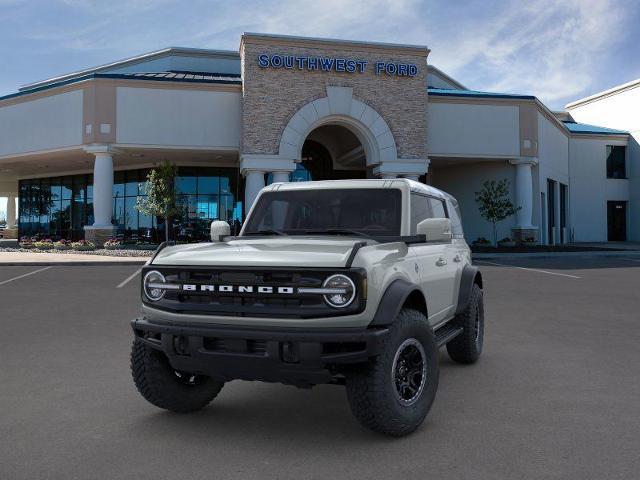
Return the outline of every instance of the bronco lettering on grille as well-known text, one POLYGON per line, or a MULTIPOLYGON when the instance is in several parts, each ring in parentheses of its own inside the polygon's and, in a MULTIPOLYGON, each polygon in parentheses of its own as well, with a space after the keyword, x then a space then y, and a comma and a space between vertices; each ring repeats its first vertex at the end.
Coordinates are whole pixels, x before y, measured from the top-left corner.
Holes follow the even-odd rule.
POLYGON ((233 293, 252 293, 256 292, 262 294, 294 294, 294 288, 289 286, 282 286, 278 287, 266 286, 237 285, 221 285, 199 284, 181 284, 181 291, 195 292, 193 291, 208 292, 233 293))

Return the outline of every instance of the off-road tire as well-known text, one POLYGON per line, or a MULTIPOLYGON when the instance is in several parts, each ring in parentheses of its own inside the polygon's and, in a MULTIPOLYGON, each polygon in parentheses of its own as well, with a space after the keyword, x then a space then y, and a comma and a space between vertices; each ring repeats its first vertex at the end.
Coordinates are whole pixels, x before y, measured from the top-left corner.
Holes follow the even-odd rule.
POLYGON ((179 413, 187 413, 199 410, 208 405, 218 394, 224 385, 224 381, 220 381, 204 376, 187 376, 188 374, 177 372, 172 368, 167 358, 162 352, 158 351, 138 340, 134 340, 131 355, 131 369, 134 382, 141 395, 152 404, 160 408, 179 413), (193 379, 193 383, 188 383, 189 379, 193 379))
POLYGON ((374 431, 393 436, 403 436, 412 432, 421 425, 431 407, 435 397, 439 380, 438 349, 433 332, 426 318, 421 312, 411 309, 402 309, 390 327, 389 333, 384 339, 381 353, 369 362, 346 375, 346 390, 351 409, 354 415, 362 425, 374 431), (398 398, 394 376, 394 361, 401 346, 412 339, 417 340, 422 347, 426 362, 426 375, 423 387, 411 405, 403 405, 398 398))
POLYGON ((475 363, 478 359, 482 351, 484 334, 484 322, 483 291, 477 284, 473 284, 470 300, 465 310, 454 318, 454 324, 463 328, 463 332, 456 337, 446 345, 447 351, 451 359, 458 363, 467 364, 475 363))

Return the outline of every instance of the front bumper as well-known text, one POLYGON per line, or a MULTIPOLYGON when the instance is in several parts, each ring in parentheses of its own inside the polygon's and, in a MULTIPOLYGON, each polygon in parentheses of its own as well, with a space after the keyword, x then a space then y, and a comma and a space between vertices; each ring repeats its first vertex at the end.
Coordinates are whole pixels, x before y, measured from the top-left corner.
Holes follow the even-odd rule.
POLYGON ((227 381, 235 379, 256 380, 306 386, 324 383, 334 383, 341 378, 341 367, 366 362, 380 352, 382 340, 389 333, 387 328, 364 329, 358 328, 325 329, 314 331, 287 328, 251 328, 220 326, 185 325, 152 323, 145 317, 131 321, 136 339, 164 353, 175 370, 221 378, 227 381))

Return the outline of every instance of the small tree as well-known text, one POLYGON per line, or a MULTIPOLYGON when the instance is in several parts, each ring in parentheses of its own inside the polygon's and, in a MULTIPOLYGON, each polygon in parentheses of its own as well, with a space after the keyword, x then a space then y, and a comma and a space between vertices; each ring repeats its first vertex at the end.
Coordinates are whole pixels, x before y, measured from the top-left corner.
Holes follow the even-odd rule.
POLYGON ((163 161, 158 166, 151 170, 147 176, 147 181, 144 189, 146 197, 138 197, 136 207, 138 211, 146 215, 159 217, 164 219, 165 227, 165 240, 169 241, 169 225, 171 218, 181 214, 181 208, 177 201, 177 196, 175 186, 175 178, 177 175, 177 167, 168 161, 163 161))
POLYGON ((521 207, 516 208, 510 200, 509 187, 509 183, 507 179, 503 179, 497 182, 494 180, 484 182, 481 191, 475 193, 475 200, 478 205, 479 211, 482 217, 492 223, 494 246, 497 245, 497 223, 515 214, 521 207))

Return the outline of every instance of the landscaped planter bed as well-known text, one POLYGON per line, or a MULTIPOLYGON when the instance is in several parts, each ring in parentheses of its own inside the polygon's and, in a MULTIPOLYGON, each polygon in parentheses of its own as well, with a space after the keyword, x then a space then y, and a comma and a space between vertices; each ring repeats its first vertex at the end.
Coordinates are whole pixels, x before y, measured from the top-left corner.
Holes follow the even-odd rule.
POLYGON ((57 250, 51 249, 43 250, 36 248, 0 248, 0 252, 15 252, 53 254, 72 254, 95 255, 103 256, 126 257, 135 257, 152 256, 155 250, 134 250, 130 249, 108 250, 104 249, 88 250, 77 250, 73 249, 61 250, 57 250))

